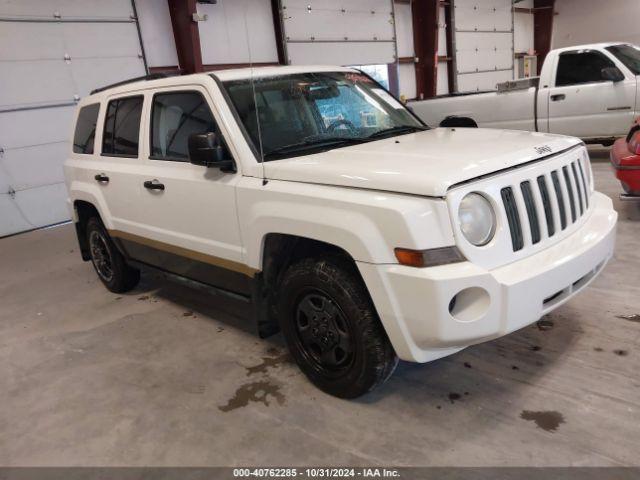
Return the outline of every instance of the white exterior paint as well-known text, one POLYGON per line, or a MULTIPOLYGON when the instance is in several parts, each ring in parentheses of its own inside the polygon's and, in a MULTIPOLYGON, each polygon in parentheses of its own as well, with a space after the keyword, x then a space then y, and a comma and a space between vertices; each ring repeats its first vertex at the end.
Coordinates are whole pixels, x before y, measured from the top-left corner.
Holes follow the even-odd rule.
MULTIPOLYGON (((269 162, 264 169, 268 183, 263 183, 263 167, 257 163, 215 81, 209 76, 203 74, 131 84, 100 93, 80 103, 102 102, 102 114, 109 98, 141 92, 145 97, 139 159, 100 156, 101 133, 97 135, 95 155, 80 155, 69 152, 65 168, 70 207, 76 199, 94 204, 108 229, 116 229, 261 269, 264 240, 268 233, 283 233, 324 241, 344 249, 355 260, 393 347, 401 359, 424 362, 452 353, 464 347, 509 333, 533 322, 573 296, 598 274, 614 251, 616 214, 609 199, 594 192, 587 153, 576 139, 533 133, 482 130, 434 130, 303 157, 269 162), (236 174, 183 163, 178 165, 149 159, 148 131, 149 103, 153 91, 178 88, 202 91, 238 165, 236 174), (581 194, 590 204, 578 221, 554 237, 545 234, 540 246, 527 245, 516 255, 505 240, 505 213, 499 208, 496 189, 532 178, 573 161, 581 162, 586 171, 590 192, 581 194), (500 231, 487 246, 473 247, 460 237, 456 207, 463 194, 478 190, 493 201, 500 231), (463 251, 468 261, 431 268, 414 268, 398 265, 393 248, 430 249, 455 245, 463 251), (451 298, 468 287, 484 292, 480 306, 449 312, 451 298), (143 180, 160 179, 168 188, 158 195, 141 188, 143 180), (98 173, 108 173, 112 180, 101 185, 92 178, 98 173), (201 216, 202 205, 214 205, 201 216)), ((254 70, 255 76, 328 69, 284 67, 254 70)), ((221 79, 246 78, 250 73, 244 70, 220 73, 221 79)))
POLYGON ((411 104, 415 111, 427 124, 438 125, 446 117, 452 115, 473 118, 481 127, 506 128, 571 135, 586 139, 607 138, 625 135, 640 109, 636 100, 640 87, 637 77, 604 48, 612 43, 569 47, 551 51, 544 62, 537 92, 535 87, 501 93, 495 92, 439 98, 411 104), (564 51, 596 50, 607 56, 623 72, 625 79, 620 82, 603 81, 594 83, 565 86, 555 86, 558 57, 564 51), (563 99, 557 101, 551 100, 554 95, 564 95, 563 99), (537 101, 537 118, 535 109, 537 101))
POLYGON ((62 165, 69 147, 68 140, 76 100, 88 94, 91 89, 127 78, 143 75, 145 71, 137 29, 130 0, 116 0, 107 2, 62 0, 46 2, 34 0, 15 1, 0 0, 0 89, 0 165, 0 236, 6 235, 63 221, 69 218, 65 203, 62 165))

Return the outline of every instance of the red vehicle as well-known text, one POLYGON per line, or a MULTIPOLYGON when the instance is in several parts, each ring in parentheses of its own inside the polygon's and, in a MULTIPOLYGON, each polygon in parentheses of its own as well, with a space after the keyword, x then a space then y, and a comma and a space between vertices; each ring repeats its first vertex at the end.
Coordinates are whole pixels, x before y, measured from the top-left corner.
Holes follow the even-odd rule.
POLYGON ((613 145, 610 155, 611 162, 616 172, 616 176, 620 181, 625 192, 623 197, 640 199, 640 118, 638 118, 626 137, 618 139, 613 145))

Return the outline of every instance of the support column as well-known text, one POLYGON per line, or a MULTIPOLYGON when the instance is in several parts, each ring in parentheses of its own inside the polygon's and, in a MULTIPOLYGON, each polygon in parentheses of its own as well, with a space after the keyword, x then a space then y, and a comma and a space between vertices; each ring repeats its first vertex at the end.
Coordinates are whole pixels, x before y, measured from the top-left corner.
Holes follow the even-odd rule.
POLYGON ((202 72, 203 70, 202 56, 198 25, 193 16, 197 13, 196 0, 168 0, 169 9, 179 64, 180 71, 186 74, 202 72))
POLYGON ((415 64, 416 78, 416 90, 418 99, 429 98, 436 96, 437 76, 438 28, 439 6, 439 0, 414 0, 411 7, 412 11, 413 32, 414 40, 414 52, 418 60, 415 64))
POLYGON ((534 0, 534 46, 537 56, 537 70, 539 75, 545 59, 551 48, 553 26, 554 8, 555 0, 534 0))
POLYGON ((271 0, 271 4, 273 19, 275 36, 278 59, 278 63, 281 65, 288 65, 288 60, 286 54, 286 49, 284 43, 282 17, 281 0, 271 0))

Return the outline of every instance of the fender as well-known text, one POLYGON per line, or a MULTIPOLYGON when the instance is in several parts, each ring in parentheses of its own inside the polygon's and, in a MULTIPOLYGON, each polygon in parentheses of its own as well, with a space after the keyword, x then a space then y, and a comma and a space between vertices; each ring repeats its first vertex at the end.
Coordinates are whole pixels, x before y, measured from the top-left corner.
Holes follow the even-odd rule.
POLYGON ((99 213, 103 223, 107 229, 114 229, 111 217, 111 213, 106 203, 103 195, 100 189, 99 185, 95 185, 85 182, 74 180, 69 184, 69 198, 71 199, 74 210, 73 202, 78 201, 85 201, 93 205, 99 213))
POLYGON ((395 247, 422 249, 450 246, 455 243, 445 200, 401 194, 331 186, 281 181, 270 181, 267 188, 262 187, 260 180, 246 177, 238 188, 238 212, 243 221, 240 226, 244 243, 244 258, 247 265, 258 270, 262 268, 264 241, 269 233, 287 234, 324 242, 343 249, 357 262, 388 264, 397 263, 394 252, 395 247))

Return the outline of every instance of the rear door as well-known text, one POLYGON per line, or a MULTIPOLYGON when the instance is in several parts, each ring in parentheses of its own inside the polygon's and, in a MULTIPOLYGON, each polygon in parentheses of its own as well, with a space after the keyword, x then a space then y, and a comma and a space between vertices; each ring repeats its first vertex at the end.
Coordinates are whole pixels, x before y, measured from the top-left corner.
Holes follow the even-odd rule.
POLYGON ((236 207, 235 187, 241 177, 240 173, 225 173, 216 168, 209 168, 189 163, 188 139, 191 134, 214 132, 224 137, 218 127, 207 91, 199 86, 187 86, 155 90, 148 93, 149 108, 145 112, 145 153, 143 177, 138 179, 141 196, 138 210, 145 212, 136 237, 129 237, 128 251, 133 257, 173 273, 239 293, 248 293, 248 270, 242 262, 242 249, 236 207))
POLYGON ((602 79, 601 69, 611 67, 618 67, 612 58, 599 50, 575 50, 563 52, 557 57, 555 69, 555 83, 549 90, 548 102, 549 118, 549 132, 577 136, 583 138, 594 138, 624 135, 633 121, 636 90, 636 79, 626 72, 624 81, 616 82, 602 79))
POLYGON ((142 138, 141 125, 144 97, 142 93, 132 93, 109 97, 104 107, 100 120, 101 133, 100 138, 101 144, 99 156, 86 165, 90 169, 89 180, 97 183, 106 201, 109 217, 113 225, 112 235, 116 236, 123 232, 136 232, 144 220, 145 214, 141 207, 141 194, 140 183, 142 179, 140 146, 142 138))

